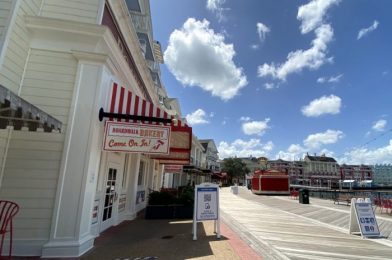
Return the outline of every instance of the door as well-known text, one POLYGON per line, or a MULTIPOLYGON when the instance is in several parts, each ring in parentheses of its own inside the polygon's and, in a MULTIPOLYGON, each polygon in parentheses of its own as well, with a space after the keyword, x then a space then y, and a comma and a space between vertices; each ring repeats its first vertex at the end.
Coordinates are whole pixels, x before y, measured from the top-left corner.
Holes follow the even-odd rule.
POLYGON ((101 226, 100 231, 102 231, 113 225, 114 225, 114 221, 117 216, 117 207, 118 191, 117 193, 118 187, 118 180, 120 176, 120 164, 109 162, 108 164, 106 176, 104 184, 103 195, 103 203, 101 221, 101 226))

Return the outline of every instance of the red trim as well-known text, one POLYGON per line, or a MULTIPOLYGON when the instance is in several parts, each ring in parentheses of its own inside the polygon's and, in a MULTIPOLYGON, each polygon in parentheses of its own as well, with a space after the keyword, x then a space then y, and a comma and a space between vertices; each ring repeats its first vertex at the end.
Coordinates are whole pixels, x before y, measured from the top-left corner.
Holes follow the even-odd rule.
MULTIPOLYGON (((134 111, 134 115, 138 115, 139 103, 139 96, 135 95, 134 111)), ((135 123, 137 120, 134 120, 135 123)))
POLYGON ((178 159, 173 158, 159 157, 154 157, 154 159, 161 160, 172 161, 170 160, 175 161, 182 161, 187 162, 191 160, 184 158, 176 158, 178 159))
MULTIPOLYGON (((126 110, 126 114, 130 114, 131 104, 132 96, 132 92, 128 91, 128 96, 126 110)), ((126 119, 126 122, 129 122, 129 119, 126 119)))
MULTIPOLYGON (((160 117, 161 111, 161 109, 157 107, 157 112, 156 117, 160 117)), ((155 124, 159 124, 159 122, 155 122, 155 124)))
MULTIPOLYGON (((123 105, 124 99, 125 90, 124 87, 121 87, 120 90, 119 105, 118 109, 118 113, 122 114, 123 105)), ((118 121, 121 121, 120 117, 119 119, 118 117, 118 121)))
MULTIPOLYGON (((114 113, 115 111, 115 103, 116 97, 117 87, 117 83, 113 83, 112 93, 112 97, 110 109, 110 113, 114 113)), ((113 121, 113 118, 109 118, 110 121, 113 121)))
POLYGON ((177 152, 182 153, 180 152, 185 152, 189 153, 190 152, 188 148, 172 148, 174 147, 170 148, 170 152, 177 152))
MULTIPOLYGON (((142 109, 141 114, 142 116, 146 116, 146 100, 143 99, 142 102, 142 109)), ((144 121, 141 123, 150 123, 148 121, 144 121)))
MULTIPOLYGON (((154 107, 152 103, 150 103, 149 113, 149 117, 153 117, 153 115, 154 107)), ((153 122, 149 121, 151 122, 147 122, 151 124, 153 122)))

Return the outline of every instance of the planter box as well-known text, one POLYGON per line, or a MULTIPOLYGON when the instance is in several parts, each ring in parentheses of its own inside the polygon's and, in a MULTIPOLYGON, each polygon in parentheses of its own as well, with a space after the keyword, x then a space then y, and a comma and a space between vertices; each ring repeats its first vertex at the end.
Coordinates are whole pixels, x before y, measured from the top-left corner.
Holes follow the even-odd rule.
POLYGON ((146 207, 145 214, 145 219, 192 219, 193 217, 193 206, 175 205, 149 205, 146 207))

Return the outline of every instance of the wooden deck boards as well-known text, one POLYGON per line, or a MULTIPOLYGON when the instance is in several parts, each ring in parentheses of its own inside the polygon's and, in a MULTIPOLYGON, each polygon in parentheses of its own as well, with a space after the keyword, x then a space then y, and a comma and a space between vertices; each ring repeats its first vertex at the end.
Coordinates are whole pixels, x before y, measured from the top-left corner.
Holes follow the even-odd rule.
POLYGON ((264 259, 385 259, 392 259, 392 217, 384 214, 376 216, 382 236, 388 239, 364 239, 359 236, 348 234, 349 216, 350 207, 343 205, 334 205, 333 201, 310 198, 310 205, 299 204, 297 200, 293 200, 288 197, 260 196, 252 194, 247 189, 240 189, 239 195, 232 194, 229 189, 221 189, 221 194, 220 204, 223 218, 230 226, 263 255, 264 259))

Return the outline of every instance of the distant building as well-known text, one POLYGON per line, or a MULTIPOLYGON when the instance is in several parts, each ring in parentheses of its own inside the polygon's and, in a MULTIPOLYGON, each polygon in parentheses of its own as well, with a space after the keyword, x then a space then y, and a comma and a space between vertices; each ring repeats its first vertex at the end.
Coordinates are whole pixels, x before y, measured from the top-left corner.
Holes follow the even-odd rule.
POLYGON ((306 162, 302 161, 292 161, 289 169, 290 183, 293 184, 303 184, 304 182, 304 174, 306 162))
POLYGON ((220 165, 218 155, 218 151, 215 144, 213 139, 205 139, 203 140, 199 140, 200 144, 204 147, 204 153, 206 161, 206 169, 208 169, 212 171, 213 172, 219 172, 220 170, 220 165))
POLYGON ((333 187, 337 187, 340 179, 339 165, 334 158, 323 155, 319 156, 314 156, 306 155, 304 159, 305 163, 304 174, 304 179, 308 181, 309 185, 316 186, 333 187))
POLYGON ((392 186, 392 164, 377 164, 372 167, 373 169, 373 184, 376 186, 392 186))
POLYGON ((304 171, 305 163, 304 161, 287 161, 280 159, 276 160, 272 160, 268 161, 268 168, 282 171, 288 174, 290 178, 290 184, 308 184, 308 181, 304 181, 304 177, 303 175, 304 171))
POLYGON ((358 183, 368 180, 372 180, 373 172, 373 170, 371 166, 365 165, 348 165, 344 164, 340 166, 341 180, 354 180, 358 183))
POLYGON ((284 172, 288 174, 291 162, 290 161, 286 161, 281 159, 276 159, 278 160, 269 160, 267 166, 268 164, 268 168, 278 170, 284 172))
POLYGON ((253 175, 254 171, 264 169, 261 167, 263 167, 258 158, 250 156, 251 157, 243 157, 239 158, 246 166, 249 170, 250 171, 249 174, 252 175, 253 175))

